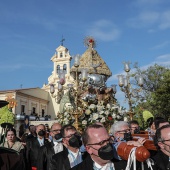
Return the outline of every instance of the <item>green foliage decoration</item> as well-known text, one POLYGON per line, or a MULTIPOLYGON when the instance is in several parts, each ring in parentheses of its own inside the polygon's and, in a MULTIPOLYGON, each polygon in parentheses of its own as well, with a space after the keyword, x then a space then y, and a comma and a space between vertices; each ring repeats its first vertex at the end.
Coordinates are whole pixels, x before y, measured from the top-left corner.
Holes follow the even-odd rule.
POLYGON ((14 125, 15 116, 14 115, 8 108, 8 106, 3 106, 5 107, 0 108, 0 124, 5 123, 12 123, 10 124, 14 125))

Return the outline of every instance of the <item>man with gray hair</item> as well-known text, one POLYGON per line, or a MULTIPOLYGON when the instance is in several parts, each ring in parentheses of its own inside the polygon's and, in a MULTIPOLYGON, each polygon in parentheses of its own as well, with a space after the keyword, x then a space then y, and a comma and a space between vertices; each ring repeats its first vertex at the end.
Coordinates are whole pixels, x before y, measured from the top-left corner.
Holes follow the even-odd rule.
POLYGON ((115 140, 115 147, 117 148, 120 143, 120 142, 125 141, 123 142, 127 142, 128 145, 133 145, 138 147, 139 146, 144 145, 142 144, 146 141, 145 138, 139 138, 138 141, 132 141, 132 136, 130 130, 129 124, 127 122, 123 121, 119 121, 115 123, 111 126, 110 133, 114 136, 115 140))

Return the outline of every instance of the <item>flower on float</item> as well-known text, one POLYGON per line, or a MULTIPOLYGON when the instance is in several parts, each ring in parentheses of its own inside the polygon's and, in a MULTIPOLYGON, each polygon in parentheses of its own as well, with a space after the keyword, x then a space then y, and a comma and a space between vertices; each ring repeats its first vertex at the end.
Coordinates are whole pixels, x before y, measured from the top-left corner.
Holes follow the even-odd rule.
POLYGON ((103 110, 104 108, 104 106, 98 105, 97 104, 97 109, 99 112, 103 110))
POLYGON ((87 121, 85 120, 83 120, 82 123, 82 125, 87 125, 87 121))
POLYGON ((98 115, 99 118, 103 118, 105 116, 101 115, 98 115))
POLYGON ((124 121, 127 122, 128 122, 128 118, 126 117, 124 117, 124 121))
POLYGON ((91 110, 89 109, 88 108, 85 112, 86 115, 90 115, 91 114, 91 110))
POLYGON ((65 121, 64 124, 69 124, 69 121, 65 121))
POLYGON ((99 116, 97 115, 99 114, 95 113, 93 115, 93 119, 96 120, 97 120, 99 116))
POLYGON ((116 118, 119 119, 122 117, 118 115, 117 114, 116 118))
POLYGON ((66 112, 65 111, 64 116, 67 116, 69 114, 66 112))
POLYGON ((104 111, 100 111, 99 113, 100 115, 104 114, 104 111))
POLYGON ((109 111, 105 111, 105 115, 109 115, 109 111))
POLYGON ((89 107, 90 110, 91 108, 93 111, 96 107, 96 105, 95 104, 91 104, 89 107))
POLYGON ((110 106, 112 105, 108 104, 107 103, 106 108, 110 109, 112 107, 110 106))
POLYGON ((100 121, 102 123, 104 123, 106 120, 104 116, 100 121))
POLYGON ((111 112, 112 111, 118 108, 118 106, 112 106, 111 108, 111 112))
POLYGON ((113 112, 112 117, 115 119, 117 115, 114 113, 113 112))
POLYGON ((112 116, 108 116, 108 120, 111 120, 109 121, 113 120, 112 116))

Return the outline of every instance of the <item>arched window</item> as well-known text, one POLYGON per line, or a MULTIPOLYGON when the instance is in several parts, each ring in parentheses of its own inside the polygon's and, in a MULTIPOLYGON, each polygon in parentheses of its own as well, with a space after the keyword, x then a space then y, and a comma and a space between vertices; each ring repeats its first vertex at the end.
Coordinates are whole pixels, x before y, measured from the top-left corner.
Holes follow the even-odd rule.
POLYGON ((60 56, 61 59, 63 57, 63 53, 61 51, 60 56))
POLYGON ((67 73, 67 65, 65 64, 64 63, 63 68, 64 72, 67 73))
POLYGON ((61 72, 60 71, 60 65, 57 65, 57 73, 61 72))

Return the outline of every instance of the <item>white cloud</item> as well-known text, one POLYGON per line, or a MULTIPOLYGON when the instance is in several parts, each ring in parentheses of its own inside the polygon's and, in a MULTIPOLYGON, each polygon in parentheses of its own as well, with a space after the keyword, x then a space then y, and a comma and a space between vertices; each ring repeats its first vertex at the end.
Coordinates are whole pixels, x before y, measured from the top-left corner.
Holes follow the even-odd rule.
POLYGON ((112 41, 118 39, 121 33, 121 31, 117 28, 116 27, 111 21, 105 20, 100 20, 96 22, 95 21, 93 25, 87 30, 87 34, 89 35, 93 35, 97 39, 104 41, 112 41))
POLYGON ((156 31, 154 30, 162 30, 169 29, 170 27, 170 11, 169 9, 165 10, 166 9, 161 7, 164 6, 168 6, 169 4, 169 2, 164 0, 138 0, 131 4, 138 8, 138 12, 135 16, 130 18, 127 20, 127 24, 131 27, 138 28, 149 28, 148 32, 151 33, 156 31))
POLYGON ((161 49, 169 45, 170 43, 169 41, 166 41, 162 43, 155 46, 151 48, 152 50, 155 49, 153 50, 157 49, 161 49))
POLYGON ((161 14, 159 28, 163 30, 166 29, 170 28, 170 10, 168 11, 166 11, 161 14))
MULTIPOLYGON (((150 26, 158 22, 159 18, 160 18, 160 14, 158 12, 150 11, 146 11, 142 12, 137 16, 133 18, 128 19, 127 24, 132 27, 137 28, 145 27, 150 26)), ((153 32, 153 29, 152 30, 153 32)))
POLYGON ((166 54, 164 55, 159 56, 155 59, 158 60, 170 61, 170 54, 166 54))
POLYGON ((136 0, 135 3, 135 4, 139 6, 143 5, 145 6, 148 5, 146 6, 151 5, 149 6, 157 5, 161 3, 163 3, 164 0, 136 0))

